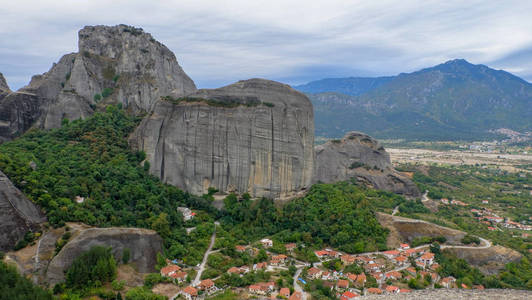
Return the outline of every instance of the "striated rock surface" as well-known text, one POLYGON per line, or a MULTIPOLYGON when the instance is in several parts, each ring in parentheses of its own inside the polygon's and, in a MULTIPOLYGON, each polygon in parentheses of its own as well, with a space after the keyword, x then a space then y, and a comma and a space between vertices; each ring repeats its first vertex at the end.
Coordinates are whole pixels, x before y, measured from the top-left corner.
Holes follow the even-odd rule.
POLYGON ((45 219, 39 208, 23 195, 22 192, 15 187, 5 174, 0 171, 0 251, 6 251, 12 249, 18 241, 22 239, 27 231, 36 229, 45 219))
POLYGON ((154 267, 156 264, 156 256, 158 252, 162 252, 162 239, 155 231, 146 229, 134 228, 91 228, 82 230, 73 237, 51 261, 47 269, 46 276, 46 282, 51 286, 64 280, 64 272, 82 252, 89 251, 92 246, 99 246, 112 247, 112 252, 116 260, 120 261, 124 249, 130 249, 130 262, 134 264, 139 272, 144 273, 155 271, 154 267))
POLYGON ((306 96, 281 83, 260 79, 252 79, 238 82, 222 88, 209 90, 200 90, 188 96, 187 100, 161 101, 156 104, 151 114, 145 118, 130 138, 130 143, 134 149, 145 151, 151 167, 150 172, 164 181, 177 186, 195 194, 205 193, 210 186, 224 192, 250 193, 253 197, 266 197, 282 199, 291 197, 310 186, 314 160, 313 144, 314 140, 314 122, 312 105, 306 96))
POLYGON ((411 197, 419 197, 420 193, 416 185, 409 179, 395 171, 392 166, 389 155, 381 145, 373 138, 365 134, 357 132, 349 132, 340 140, 334 140, 318 146, 315 148, 316 156, 315 170, 313 182, 320 182, 329 183, 348 180, 352 178, 378 189, 385 190, 411 197))
POLYGON ((7 83, 2 73, 0 73, 0 101, 11 92, 7 83))
POLYGON ((34 76, 29 84, 15 93, 3 92, 5 90, 3 77, 0 78, 0 142, 11 139, 23 133, 31 127, 35 127, 47 129, 59 127, 63 119, 79 119, 91 115, 100 103, 120 103, 132 113, 139 115, 150 111, 154 104, 162 96, 178 97, 194 92, 196 88, 192 80, 187 76, 179 65, 174 54, 165 46, 155 40, 152 36, 141 29, 123 25, 115 26, 87 26, 79 31, 78 52, 65 55, 44 74, 34 76))

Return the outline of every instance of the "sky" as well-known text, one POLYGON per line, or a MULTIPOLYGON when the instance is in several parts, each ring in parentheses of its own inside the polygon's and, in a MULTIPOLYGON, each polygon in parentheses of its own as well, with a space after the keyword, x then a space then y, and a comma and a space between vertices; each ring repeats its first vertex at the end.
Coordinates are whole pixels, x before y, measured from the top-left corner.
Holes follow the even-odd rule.
POLYGON ((532 83, 532 1, 423 0, 419 1, 355 0, 270 0, 216 1, 188 0, 141 1, 133 0, 33 0, 0 0, 0 72, 4 74, 11 88, 15 90, 27 84, 33 75, 44 73, 64 54, 77 51, 77 31, 85 25, 108 25, 125 24, 141 27, 174 52, 181 66, 200 88, 218 87, 243 79, 258 77, 280 81, 293 85, 324 78, 356 76, 382 76, 414 71, 457 58, 463 58, 474 64, 484 64, 496 69, 504 69, 532 83))

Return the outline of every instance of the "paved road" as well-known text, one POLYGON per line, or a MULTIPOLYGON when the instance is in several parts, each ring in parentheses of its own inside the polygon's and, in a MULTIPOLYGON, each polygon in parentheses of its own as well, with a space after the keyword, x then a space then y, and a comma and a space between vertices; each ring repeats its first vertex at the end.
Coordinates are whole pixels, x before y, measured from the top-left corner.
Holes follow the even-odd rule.
POLYGON ((299 267, 301 268, 298 268, 294 276, 294 280, 293 284, 295 292, 300 292, 302 295, 302 299, 305 300, 307 299, 307 293, 303 290, 299 284, 298 279, 302 271, 302 268, 304 267, 299 267))
POLYGON ((393 211, 392 214, 393 217, 397 212, 398 214, 399 207, 400 206, 396 206, 393 211))
POLYGON ((205 266, 207 262, 208 257, 212 252, 212 248, 213 248, 216 236, 216 226, 220 224, 216 221, 215 224, 215 228, 213 234, 212 234, 210 243, 208 248, 204 255, 204 257, 200 266, 197 274, 196 277, 192 283, 193 287, 199 284, 201 279, 200 279, 203 272, 205 268, 205 266))

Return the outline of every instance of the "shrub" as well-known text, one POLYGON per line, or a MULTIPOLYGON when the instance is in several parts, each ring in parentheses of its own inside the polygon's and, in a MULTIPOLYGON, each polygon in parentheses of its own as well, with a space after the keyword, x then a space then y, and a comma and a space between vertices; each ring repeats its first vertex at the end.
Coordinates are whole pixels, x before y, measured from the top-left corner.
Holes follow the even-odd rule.
POLYGON ((127 264, 129 262, 130 256, 130 249, 127 248, 123 249, 122 258, 122 260, 123 264, 127 264))
POLYGON ((102 97, 101 96, 100 94, 95 94, 94 97, 94 101, 98 102, 99 101, 100 101, 102 97))
POLYGON ((359 162, 353 162, 349 167, 349 169, 355 169, 361 167, 365 166, 364 165, 363 163, 359 162))
POLYGON ((103 98, 106 98, 112 94, 114 90, 111 88, 104 88, 101 95, 102 95, 103 98))

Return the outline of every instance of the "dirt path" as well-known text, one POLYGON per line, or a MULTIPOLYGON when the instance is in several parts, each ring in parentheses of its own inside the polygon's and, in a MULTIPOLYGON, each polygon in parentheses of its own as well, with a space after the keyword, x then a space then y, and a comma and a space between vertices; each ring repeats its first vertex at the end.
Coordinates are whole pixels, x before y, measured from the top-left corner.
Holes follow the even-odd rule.
POLYGON ((214 245, 216 236, 216 227, 220 224, 217 222, 215 222, 215 226, 213 234, 212 234, 210 243, 208 248, 204 255, 202 262, 200 265, 198 272, 196 276, 196 277, 192 283, 193 287, 199 284, 201 279, 200 279, 203 272, 205 268, 205 266, 207 262, 208 256, 212 253, 212 249, 214 245))
POLYGON ((396 206, 393 210, 392 212, 392 216, 393 216, 398 213, 399 207, 400 206, 396 206))

